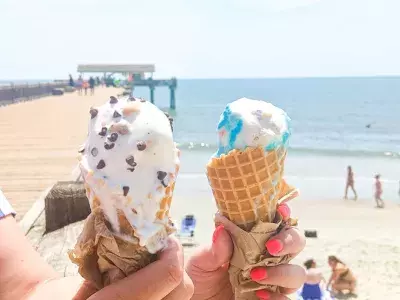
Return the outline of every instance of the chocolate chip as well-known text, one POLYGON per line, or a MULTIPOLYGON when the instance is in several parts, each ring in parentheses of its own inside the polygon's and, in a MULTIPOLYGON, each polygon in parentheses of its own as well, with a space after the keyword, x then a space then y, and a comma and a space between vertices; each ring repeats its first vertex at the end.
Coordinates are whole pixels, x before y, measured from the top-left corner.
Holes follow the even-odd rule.
POLYGON ((131 95, 128 99, 128 101, 136 101, 136 98, 132 96, 131 95))
POLYGON ((139 151, 143 151, 145 150, 147 146, 145 142, 143 141, 139 141, 137 144, 137 148, 139 151))
POLYGON ((142 98, 140 98, 140 102, 146 102, 146 100, 142 98))
POLYGON ((91 152, 92 156, 96 157, 98 154, 98 149, 94 147, 94 148, 91 149, 91 152))
POLYGON ((114 111, 113 116, 115 118, 121 117, 121 114, 116 111, 114 111))
POLYGON ((118 103, 118 99, 114 96, 110 96, 110 103, 113 104, 118 103))
POLYGON ((106 136, 107 134, 107 128, 106 127, 102 127, 101 132, 98 134, 101 136, 106 136))
POLYGON ((108 144, 109 143, 104 143, 104 148, 107 150, 112 150, 110 149, 114 148, 115 144, 114 143, 108 144))
POLYGON ((100 160, 98 164, 97 165, 97 169, 102 169, 106 166, 104 160, 100 160))
POLYGON ((98 112, 98 110, 94 108, 90 108, 91 119, 95 118, 97 116, 98 112))
POLYGON ((163 180, 164 180, 167 175, 167 173, 163 171, 158 171, 157 174, 157 178, 162 181, 163 180))
POLYGON ((131 166, 133 167, 137 166, 137 164, 134 160, 134 159, 133 155, 131 155, 126 158, 126 162, 131 166))
POLYGON ((128 193, 130 188, 127 186, 123 186, 122 190, 123 188, 123 195, 126 196, 127 196, 128 193))
POLYGON ((133 168, 128 168, 126 169, 132 172, 136 169, 132 167, 133 168))
POLYGON ((118 134, 116 133, 112 133, 108 138, 109 141, 111 142, 115 142, 118 138, 118 134))

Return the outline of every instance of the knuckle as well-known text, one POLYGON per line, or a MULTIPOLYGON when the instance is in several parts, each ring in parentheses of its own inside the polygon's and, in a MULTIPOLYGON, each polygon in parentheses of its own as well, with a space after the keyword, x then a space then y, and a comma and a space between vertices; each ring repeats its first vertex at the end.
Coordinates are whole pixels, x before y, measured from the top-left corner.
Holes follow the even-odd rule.
POLYGON ((168 274, 170 281, 176 285, 180 284, 180 282, 182 282, 184 275, 183 267, 182 267, 178 264, 172 264, 168 265, 168 274))

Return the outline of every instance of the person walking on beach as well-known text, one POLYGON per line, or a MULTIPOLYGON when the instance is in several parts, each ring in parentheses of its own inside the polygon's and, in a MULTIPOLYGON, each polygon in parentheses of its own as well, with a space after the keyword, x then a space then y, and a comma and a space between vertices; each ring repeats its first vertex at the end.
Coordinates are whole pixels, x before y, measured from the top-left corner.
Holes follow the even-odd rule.
POLYGON ((94 95, 95 81, 95 79, 91 76, 89 80, 90 91, 91 95, 94 95))
POLYGON ((73 78, 71 74, 69 74, 69 85, 72 87, 74 87, 74 82, 73 78))
POLYGON ((83 80, 81 76, 80 75, 77 81, 76 86, 76 87, 78 91, 78 95, 82 95, 83 80))
POLYGON ((87 95, 87 91, 89 87, 89 84, 87 80, 84 80, 83 83, 83 87, 85 95, 86 96, 87 95))
POLYGON ((357 193, 354 187, 354 174, 351 166, 348 166, 347 169, 347 177, 345 190, 345 194, 344 199, 348 199, 348 189, 351 188, 354 194, 354 200, 357 200, 357 193))
POLYGON ((377 208, 384 208, 384 203, 382 199, 382 195, 383 191, 382 188, 382 184, 380 180, 380 174, 376 174, 378 175, 375 175, 375 199, 377 206, 377 208))
POLYGON ((341 293, 345 290, 348 290, 350 294, 354 295, 357 281, 354 275, 348 266, 335 256, 328 256, 328 263, 331 268, 332 272, 331 276, 328 282, 327 286, 328 290, 331 286, 333 294, 341 293))

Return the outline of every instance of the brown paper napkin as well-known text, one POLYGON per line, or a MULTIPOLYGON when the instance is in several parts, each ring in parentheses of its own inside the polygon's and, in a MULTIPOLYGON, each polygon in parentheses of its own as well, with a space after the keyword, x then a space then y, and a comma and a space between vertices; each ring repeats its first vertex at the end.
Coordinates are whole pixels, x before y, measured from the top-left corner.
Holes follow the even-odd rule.
POLYGON ((122 239, 112 233, 101 209, 96 207, 86 219, 83 230, 80 235, 74 249, 69 251, 68 254, 72 262, 79 266, 79 272, 83 278, 93 282, 99 290, 100 289, 133 273, 147 265, 156 259, 156 255, 149 253, 145 247, 141 247, 134 239, 130 242, 122 239))
POLYGON ((253 268, 258 267, 275 266, 280 264, 284 264, 290 261, 292 257, 288 254, 281 257, 272 257, 267 251, 265 247, 265 243, 271 236, 276 235, 279 231, 288 226, 295 226, 298 221, 290 219, 286 225, 279 214, 276 214, 276 218, 274 223, 266 223, 259 220, 253 227, 250 232, 246 232, 220 214, 215 214, 215 224, 223 224, 225 228, 230 234, 232 238, 234 247, 229 269, 230 281, 234 290, 236 300, 259 300, 254 291, 262 289, 266 289, 276 293, 278 286, 262 285, 250 279, 250 272, 253 268))

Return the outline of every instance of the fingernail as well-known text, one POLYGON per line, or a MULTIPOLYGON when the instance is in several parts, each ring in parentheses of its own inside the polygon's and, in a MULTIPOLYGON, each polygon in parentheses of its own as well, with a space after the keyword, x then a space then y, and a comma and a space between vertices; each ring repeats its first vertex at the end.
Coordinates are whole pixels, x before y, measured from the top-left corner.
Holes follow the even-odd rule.
POLYGON ((227 269, 225 270, 229 269, 229 262, 226 263, 221 266, 222 269, 227 269))
POLYGON ((250 275, 251 279, 255 281, 259 281, 265 279, 267 277, 267 273, 266 269, 261 267, 258 267, 251 270, 250 275))
POLYGON ((272 240, 267 241, 265 245, 269 253, 273 255, 277 255, 283 248, 283 245, 281 241, 276 239, 272 239, 272 240))
POLYGON ((267 300, 270 299, 270 293, 268 291, 264 290, 260 290, 256 291, 256 296, 261 299, 263 300, 267 300))
POLYGON ((290 217, 291 213, 291 211, 288 205, 284 203, 280 205, 279 205, 277 209, 279 213, 282 217, 285 221, 286 220, 290 217))
POLYGON ((222 230, 224 229, 224 226, 223 225, 219 225, 215 230, 212 237, 212 242, 215 243, 222 230))

